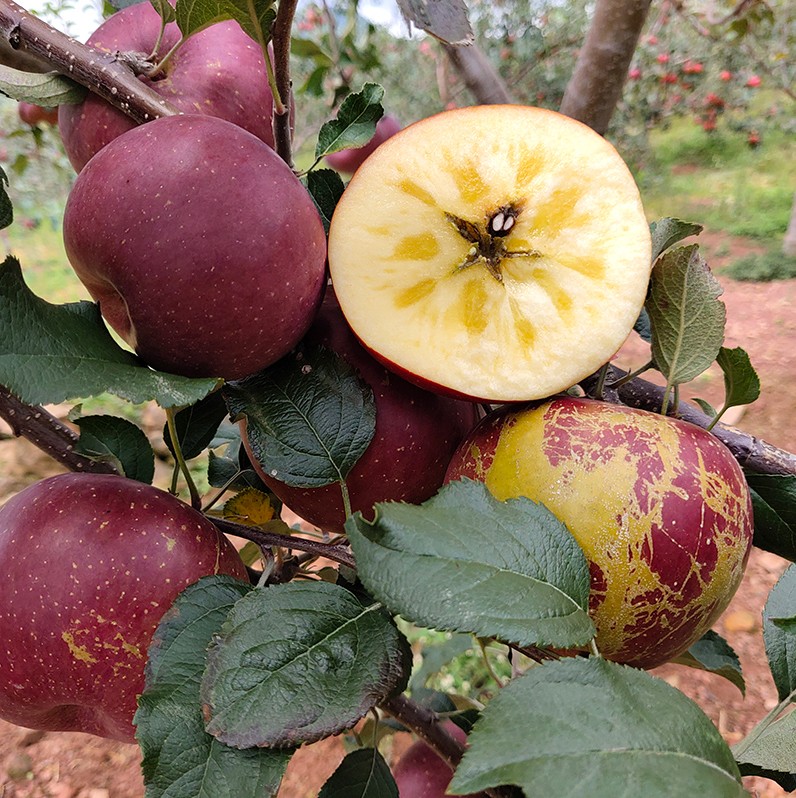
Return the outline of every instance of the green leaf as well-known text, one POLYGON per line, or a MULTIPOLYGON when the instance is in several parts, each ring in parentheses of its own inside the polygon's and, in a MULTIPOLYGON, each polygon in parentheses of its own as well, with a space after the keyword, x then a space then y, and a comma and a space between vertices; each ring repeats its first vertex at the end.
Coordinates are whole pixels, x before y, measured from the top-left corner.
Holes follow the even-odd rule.
POLYGON ((417 688, 423 688, 430 677, 437 673, 443 667, 460 655, 474 648, 475 644, 471 635, 459 634, 453 634, 448 639, 436 644, 427 644, 422 647, 422 665, 413 672, 409 685, 410 689, 417 688))
POLYGON ((714 725, 692 701, 676 689, 642 671, 595 658, 576 658, 539 665, 509 684, 487 706, 468 739, 469 746, 448 789, 454 793, 472 793, 501 785, 518 785, 529 795, 575 798, 588 794, 592 798, 670 798, 674 796, 706 795, 712 798, 734 798, 745 795, 732 754, 714 725))
POLYGON ((321 789, 318 798, 399 798, 398 790, 389 768, 379 751, 373 748, 363 748, 349 753, 321 789))
POLYGON ((241 490, 252 487, 262 489, 263 485, 260 479, 253 469, 242 469, 237 461, 230 458, 217 455, 211 449, 209 453, 208 472, 208 482, 212 487, 221 488, 227 486, 232 490, 241 490))
POLYGON ((5 171, 0 166, 0 230, 8 227, 13 221, 13 207, 6 188, 9 184, 8 178, 5 171))
POLYGON ((367 83, 360 92, 349 94, 341 105, 336 118, 323 124, 319 132, 315 155, 316 159, 340 150, 360 147, 367 143, 375 134, 376 126, 383 113, 382 101, 385 91, 379 84, 367 83))
POLYGON ((750 361, 748 353, 740 347, 732 348, 721 347, 716 360, 724 375, 725 395, 725 409, 730 407, 749 404, 757 400, 760 394, 760 380, 750 361))
POLYGON ((790 566, 783 574, 769 594, 763 613, 763 633, 767 656, 780 701, 790 695, 796 688, 796 623, 783 623, 782 620, 792 620, 796 615, 796 566, 790 566))
POLYGON ((124 476, 150 485, 154 477, 154 451, 145 433, 136 425, 127 419, 106 415, 94 415, 79 418, 74 421, 80 427, 80 437, 74 451, 96 459, 112 462, 124 476))
POLYGON ((589 577, 587 559, 569 532, 545 507, 524 497, 501 502, 495 499, 481 482, 464 479, 444 486, 437 495, 420 506, 398 503, 377 503, 375 520, 370 524, 358 512, 345 523, 360 578, 367 589, 393 612, 415 623, 440 630, 467 632, 525 645, 568 647, 588 644, 595 632, 588 615, 589 577))
POLYGON ((312 40, 299 37, 291 37, 291 53, 298 58, 305 58, 313 60, 317 66, 321 66, 330 67, 334 65, 334 60, 322 49, 318 43, 312 40))
POLYGON ((365 603, 344 588, 324 582, 293 582, 257 589, 238 602, 211 645, 201 692, 207 720, 206 729, 220 740, 236 747, 266 746, 276 747, 318 740, 351 727, 375 705, 405 687, 412 658, 408 644, 379 604, 372 601, 365 603))
POLYGON ((712 630, 708 630, 705 634, 684 653, 675 659, 675 663, 702 670, 721 676, 731 682, 745 695, 745 683, 742 672, 740 661, 737 654, 721 636, 712 630))
POLYGON ((646 343, 651 343, 651 328, 649 315, 646 309, 643 307, 634 325, 634 330, 646 343))
POLYGON ((77 397, 92 397, 108 391, 136 404, 155 399, 163 407, 192 404, 211 392, 219 384, 217 379, 197 379, 167 374, 150 369, 136 356, 117 345, 104 325, 97 305, 86 301, 61 305, 53 305, 34 295, 24 283, 19 261, 9 256, 0 267, 0 381, 23 401, 35 404, 56 403, 77 397))
POLYGON ((375 431, 375 404, 371 390, 358 379, 353 368, 332 352, 321 347, 305 347, 295 351, 270 368, 241 381, 227 383, 223 390, 233 422, 245 418, 248 438, 255 457, 265 471, 286 484, 301 487, 317 487, 343 480, 367 448, 375 431))
MULTIPOLYGON (((196 457, 206 449, 213 439, 221 423, 227 415, 227 409, 222 394, 216 391, 190 406, 181 410, 175 414, 175 423, 178 437, 183 455, 187 460, 196 457)), ((173 456, 174 451, 168 424, 163 429, 164 442, 173 456)))
POLYGON ((715 360, 723 343, 726 312, 725 305, 717 299, 723 290, 699 254, 697 245, 671 250, 660 258, 653 269, 649 295, 646 304, 652 327, 652 355, 656 366, 666 378, 669 387, 690 381, 709 367, 715 360))
POLYGON ((87 89, 62 75, 56 72, 36 73, 17 70, 5 65, 0 65, 0 92, 16 100, 30 102, 46 107, 53 107, 63 104, 73 104, 82 102, 87 93, 87 89))
POLYGON ((708 402, 702 398, 694 397, 692 401, 696 403, 700 408, 708 417, 713 418, 717 415, 716 409, 708 402))
POLYGON ((337 204, 345 189, 343 181, 339 174, 334 170, 325 168, 311 170, 306 177, 308 190, 321 216, 325 229, 328 233, 330 222, 337 204))
POLYGON ((409 26, 413 25, 447 44, 460 45, 471 44, 474 40, 474 35, 468 17, 466 4, 461 0, 437 0, 431 3, 426 0, 397 0, 398 6, 404 19, 409 26))
POLYGON ((192 35, 215 23, 226 20, 235 20, 255 42, 267 44, 271 36, 271 28, 275 17, 274 0, 178 0, 176 4, 176 19, 178 27, 185 37, 192 35))
POLYGON ((319 97, 323 95, 324 91, 324 83, 326 76, 330 71, 330 67, 324 66, 319 66, 310 73, 303 85, 298 88, 298 93, 305 93, 315 97, 319 97))
POLYGON ((762 730, 758 736, 755 727, 747 739, 741 741, 734 749, 741 773, 745 775, 760 775, 773 780, 789 791, 796 789, 796 716, 792 712, 782 716, 762 730))
POLYGON ((700 234, 704 227, 698 224, 686 222, 679 219, 666 217, 651 223, 650 227, 652 242, 652 264, 656 261, 661 254, 675 244, 691 236, 700 234))
POLYGON ((227 747, 205 732, 199 697, 199 687, 205 664, 205 652, 213 634, 217 632, 234 604, 252 589, 247 583, 224 576, 204 577, 183 591, 160 622, 150 647, 145 690, 139 700, 139 708, 136 714, 137 737, 143 752, 143 770, 146 787, 146 798, 267 798, 275 796, 292 751, 242 750, 227 747))
POLYGON ((164 25, 176 21, 176 15, 175 8, 169 0, 150 0, 152 5, 161 17, 163 21, 164 25))
POLYGON ((777 475, 746 473, 747 482, 751 490, 754 513, 754 545, 764 550, 772 552, 788 560, 796 561, 796 475, 777 475))

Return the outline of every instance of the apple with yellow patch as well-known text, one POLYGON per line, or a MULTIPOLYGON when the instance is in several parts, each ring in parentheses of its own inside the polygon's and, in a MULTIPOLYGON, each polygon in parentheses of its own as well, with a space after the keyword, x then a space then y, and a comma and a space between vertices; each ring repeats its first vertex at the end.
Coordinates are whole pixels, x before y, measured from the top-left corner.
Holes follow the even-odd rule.
POLYGON ((0 614, 0 718, 28 728, 61 731, 79 731, 133 743, 137 695, 143 691, 148 646, 159 621, 182 590, 203 576, 220 573, 246 580, 246 569, 234 548, 209 520, 170 494, 140 482, 114 475, 62 474, 34 483, 0 507, 0 564, 3 574, 0 614))
POLYGON ((750 494, 741 468, 728 449, 712 434, 687 422, 639 410, 586 399, 564 397, 537 405, 500 409, 485 417, 460 447, 448 468, 447 481, 466 476, 483 481, 494 496, 501 500, 523 496, 545 505, 569 528, 589 560, 591 579, 589 610, 597 629, 596 645, 606 658, 644 668, 655 667, 683 653, 714 624, 739 587, 752 543, 753 524, 750 494))
POLYGON ((390 368, 425 387, 466 398, 502 402, 544 398, 570 386, 592 373, 612 356, 631 331, 644 302, 650 273, 651 245, 649 228, 634 179, 612 144, 581 123, 551 111, 516 105, 489 105, 447 111, 413 124, 389 138, 360 166, 337 204, 330 226, 328 256, 331 278, 345 317, 363 344, 390 368))

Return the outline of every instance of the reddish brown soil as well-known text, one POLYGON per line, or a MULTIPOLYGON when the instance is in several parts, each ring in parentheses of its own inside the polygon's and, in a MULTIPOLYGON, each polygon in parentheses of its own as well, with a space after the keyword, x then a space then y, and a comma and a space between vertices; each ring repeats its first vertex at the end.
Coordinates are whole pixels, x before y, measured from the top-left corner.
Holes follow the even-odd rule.
MULTIPOLYGON (((78 734, 34 733, 0 722, 0 798, 143 798, 138 749, 78 734)), ((744 346, 761 376, 763 397, 737 417, 737 425, 782 448, 796 452, 796 397, 791 391, 796 382, 796 280, 766 284, 741 283, 722 278, 728 314, 727 346, 744 346)), ((741 657, 747 688, 745 697, 726 680, 675 666, 665 666, 655 672, 696 700, 705 710, 731 744, 739 740, 776 702, 776 695, 766 663, 761 633, 761 612, 766 596, 788 563, 776 556, 755 550, 741 589, 717 627, 741 657)), ((279 798, 312 798, 343 756, 341 742, 334 738, 301 750, 292 761, 279 798)), ((0 500, 57 468, 25 441, 0 440, 0 500)), ((699 239, 714 270, 728 261, 727 251, 735 258, 756 249, 750 242, 714 235, 699 239)), ((693 393, 715 403, 720 403, 722 379, 719 372, 713 369, 695 381, 693 393)), ((626 368, 641 365, 647 352, 635 341, 621 351, 617 362, 626 368)), ((786 794, 771 781, 746 779, 747 788, 762 798, 774 798, 786 794)))

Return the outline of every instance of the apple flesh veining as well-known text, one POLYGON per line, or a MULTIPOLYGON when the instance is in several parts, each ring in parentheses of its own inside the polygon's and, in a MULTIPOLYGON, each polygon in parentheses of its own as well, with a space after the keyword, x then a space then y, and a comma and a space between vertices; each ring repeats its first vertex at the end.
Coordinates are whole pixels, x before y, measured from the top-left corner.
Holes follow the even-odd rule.
MULTIPOLYGON (((273 101, 261 48, 233 21, 224 21, 212 25, 188 38, 168 61, 162 72, 151 77, 139 75, 140 79, 183 113, 217 116, 239 125, 273 147, 273 101)), ((116 137, 135 126, 133 119, 90 92, 82 103, 62 106, 59 113, 59 128, 68 157, 76 171, 80 171, 94 154, 116 137)), ((100 52, 113 53, 137 53, 141 59, 149 56, 156 46, 162 25, 160 16, 150 3, 142 2, 123 9, 112 15, 89 37, 87 44, 100 52)), ((155 60, 162 58, 181 38, 176 22, 165 27, 155 60)))
POLYGON ((0 717, 12 723, 35 729, 84 732, 134 743, 133 719, 137 697, 143 690, 147 649, 158 622, 182 590, 205 575, 222 574, 246 580, 246 570, 237 552, 209 520, 166 492, 120 476, 64 473, 35 483, 10 499, 0 510, 0 560, 4 578, 0 601, 0 717))
POLYGON ((615 353, 632 329, 643 304, 650 276, 650 233, 633 176, 610 143, 583 124, 551 111, 523 106, 489 105, 447 111, 411 125, 386 140, 357 171, 336 206, 329 233, 329 268, 341 307, 353 330, 369 351, 403 376, 433 390, 496 403, 544 398, 567 388, 595 371, 615 353))
MULTIPOLYGON (((478 413, 476 405, 429 393, 397 377, 372 358, 358 343, 342 315, 334 295, 330 290, 313 325, 306 338, 307 342, 323 345, 344 359, 373 391, 376 408, 376 426, 373 441, 346 478, 353 511, 359 511, 371 518, 374 503, 384 501, 401 501, 419 503, 429 498, 441 487, 449 460, 458 445, 478 421, 478 413)), ((255 468, 261 478, 283 503, 303 519, 325 530, 341 532, 345 519, 340 485, 336 483, 318 488, 301 488, 289 486, 275 478, 259 465, 244 431, 243 439, 255 468)))
POLYGON ((335 170, 348 174, 353 174, 366 159, 375 151, 378 146, 400 130, 402 126, 395 116, 387 114, 378 121, 375 133, 371 140, 361 147, 341 150, 326 156, 326 163, 335 170))
MULTIPOLYGON (((406 750, 392 770, 400 798, 448 798, 447 788, 453 776, 453 769, 425 742, 418 740, 406 750)), ((462 744, 467 738, 465 732, 453 723, 449 722, 444 725, 448 732, 462 744)), ((469 798, 486 798, 486 793, 469 795, 469 798)))
POLYGON ((241 128, 215 117, 186 115, 161 118, 126 132, 100 151, 78 176, 67 201, 63 226, 66 251, 73 268, 99 306, 106 320, 149 366, 185 376, 243 378, 273 363, 293 348, 311 325, 325 288, 325 231, 316 207, 301 182, 269 146, 241 128))
POLYGON ((589 559, 591 582, 589 610, 597 629, 597 646, 605 658, 643 668, 655 667, 683 653, 709 629, 729 603, 741 581, 752 542, 753 526, 750 494, 741 469, 729 450, 709 432, 686 422, 635 409, 585 399, 561 398, 523 409, 503 408, 485 417, 452 458, 446 479, 453 480, 464 476, 482 480, 493 495, 500 500, 523 496, 545 505, 567 526, 589 559))

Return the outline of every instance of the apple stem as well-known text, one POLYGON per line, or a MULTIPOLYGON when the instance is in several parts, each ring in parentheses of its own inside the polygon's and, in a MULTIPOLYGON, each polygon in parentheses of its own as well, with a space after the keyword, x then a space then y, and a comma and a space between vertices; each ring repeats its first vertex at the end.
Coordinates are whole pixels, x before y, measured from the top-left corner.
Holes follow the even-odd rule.
MULTIPOLYGON (((162 71, 185 41, 185 37, 181 37, 165 55, 148 70, 145 73, 146 77, 152 78, 162 71)), ((159 41, 150 60, 155 57, 159 43, 159 41)))
POLYGON ((477 638, 477 640, 480 650, 483 662, 489 674, 498 686, 501 690, 505 685, 504 681, 497 674, 487 653, 487 644, 481 638, 477 638))
MULTIPOLYGON (((175 460, 186 481, 190 496, 192 507, 197 510, 201 510, 201 498, 190 472, 189 468, 183 454, 176 427, 176 412, 173 407, 166 408, 166 413, 167 425, 174 455, 175 460)), ((176 479, 173 482, 173 489, 176 484, 176 479)))
POLYGON ((347 520, 352 514, 352 509, 349 491, 344 479, 339 482, 341 489, 344 512, 347 520))
POLYGON ((590 642, 590 648, 593 656, 601 658, 602 656, 597 646, 596 642, 596 638, 592 638, 590 642))
POLYGON ((157 58, 157 54, 159 50, 162 41, 166 26, 166 22, 161 17, 161 23, 159 31, 154 45, 147 59, 149 61, 153 61, 157 58))
MULTIPOLYGON (((627 373, 622 377, 607 383, 607 387, 611 389, 617 389, 623 385, 633 380, 640 375, 654 367, 654 361, 650 360, 644 365, 632 372, 627 373)), ((605 365, 610 367, 610 363, 605 365)))

